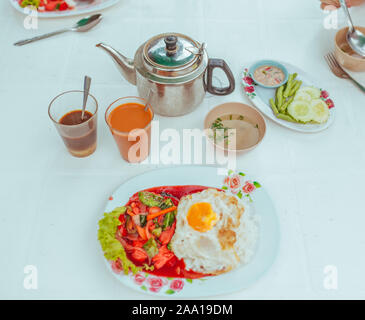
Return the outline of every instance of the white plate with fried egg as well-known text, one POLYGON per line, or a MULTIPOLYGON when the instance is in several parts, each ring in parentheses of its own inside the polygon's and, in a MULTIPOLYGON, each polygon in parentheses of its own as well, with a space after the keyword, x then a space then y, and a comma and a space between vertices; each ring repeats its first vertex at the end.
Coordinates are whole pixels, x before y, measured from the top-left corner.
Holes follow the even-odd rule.
POLYGON ((226 175, 220 175, 221 171, 217 167, 199 166, 181 166, 155 170, 136 176, 120 185, 110 197, 105 208, 105 212, 111 212, 117 207, 127 202, 130 196, 136 192, 157 186, 198 185, 206 186, 210 189, 181 198, 178 206, 176 218, 176 228, 172 243, 171 249, 179 259, 183 258, 185 263, 192 271, 208 273, 213 271, 216 275, 197 279, 171 278, 150 274, 144 271, 134 274, 125 275, 121 273, 117 274, 113 270, 110 263, 104 257, 107 267, 118 280, 128 287, 139 291, 157 296, 187 298, 220 295, 240 291, 254 284, 272 265, 278 252, 280 236, 278 219, 272 201, 262 185, 243 170, 234 171, 230 169, 226 175), (207 225, 207 216, 201 216, 202 203, 212 208, 209 223, 207 225), (204 229, 193 227, 199 225, 199 219, 204 219, 204 229), (191 215, 193 206, 196 214, 191 215))

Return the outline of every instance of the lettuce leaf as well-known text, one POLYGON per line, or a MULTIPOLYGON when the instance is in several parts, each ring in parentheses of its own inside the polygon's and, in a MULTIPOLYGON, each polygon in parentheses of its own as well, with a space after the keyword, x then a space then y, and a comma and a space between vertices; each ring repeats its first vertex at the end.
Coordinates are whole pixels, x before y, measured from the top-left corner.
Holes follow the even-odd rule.
POLYGON ((116 232, 118 227, 121 223, 118 219, 120 215, 125 213, 126 209, 125 207, 119 207, 108 213, 104 213, 104 218, 99 221, 98 239, 100 243, 106 259, 109 260, 115 261, 119 258, 123 267, 124 273, 127 274, 131 271, 135 274, 141 270, 141 268, 137 267, 133 262, 129 260, 124 249, 122 245, 115 237, 116 232))

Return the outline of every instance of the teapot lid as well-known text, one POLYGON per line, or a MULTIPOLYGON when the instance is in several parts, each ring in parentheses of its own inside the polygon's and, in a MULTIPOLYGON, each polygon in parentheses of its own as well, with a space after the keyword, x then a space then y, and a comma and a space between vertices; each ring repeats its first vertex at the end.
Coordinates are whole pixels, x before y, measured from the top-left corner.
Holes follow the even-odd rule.
POLYGON ((178 33, 166 33, 155 36, 144 44, 143 52, 144 64, 149 73, 168 78, 178 78, 192 73, 198 71, 197 69, 202 63, 206 57, 205 50, 205 46, 200 44, 189 37, 178 33))
POLYGON ((178 68, 184 66, 189 63, 196 59, 196 54, 193 52, 198 50, 198 45, 195 41, 188 37, 180 34, 170 33, 172 34, 162 34, 155 37, 146 43, 144 52, 145 58, 154 64, 164 67, 171 68, 178 68))

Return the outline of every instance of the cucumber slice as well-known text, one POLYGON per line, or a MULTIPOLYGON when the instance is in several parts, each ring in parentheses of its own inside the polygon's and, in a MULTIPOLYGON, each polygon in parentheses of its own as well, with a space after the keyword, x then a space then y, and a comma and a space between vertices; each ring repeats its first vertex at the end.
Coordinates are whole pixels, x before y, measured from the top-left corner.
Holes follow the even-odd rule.
POLYGON ((309 94, 303 91, 298 91, 296 95, 295 96, 294 101, 302 101, 311 102, 312 98, 309 94))
POLYGON ((313 117, 312 110, 309 103, 305 101, 294 101, 289 105, 287 110, 289 115, 293 117, 296 120, 302 122, 307 122, 311 121, 313 117))
POLYGON ((320 99, 312 100, 312 101, 310 105, 311 111, 312 109, 313 118, 312 120, 318 123, 325 123, 328 119, 330 114, 329 109, 327 105, 324 101, 320 99))
POLYGON ((310 95, 312 99, 319 99, 321 95, 320 89, 317 88, 312 86, 307 86, 302 88, 297 92, 304 92, 310 95))

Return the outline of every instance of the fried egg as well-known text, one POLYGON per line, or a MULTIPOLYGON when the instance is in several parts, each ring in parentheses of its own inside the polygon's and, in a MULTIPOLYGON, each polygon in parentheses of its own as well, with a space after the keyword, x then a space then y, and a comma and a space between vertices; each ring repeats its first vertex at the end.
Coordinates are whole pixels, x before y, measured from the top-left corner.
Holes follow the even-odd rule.
POLYGON ((177 210, 176 223, 176 230, 171 242, 172 250, 179 259, 183 259, 187 270, 209 274, 218 274, 226 272, 236 267, 241 263, 247 263, 253 254, 257 238, 258 228, 257 221, 249 214, 248 207, 241 202, 236 197, 214 189, 206 189, 204 191, 192 194, 181 198, 177 210))

